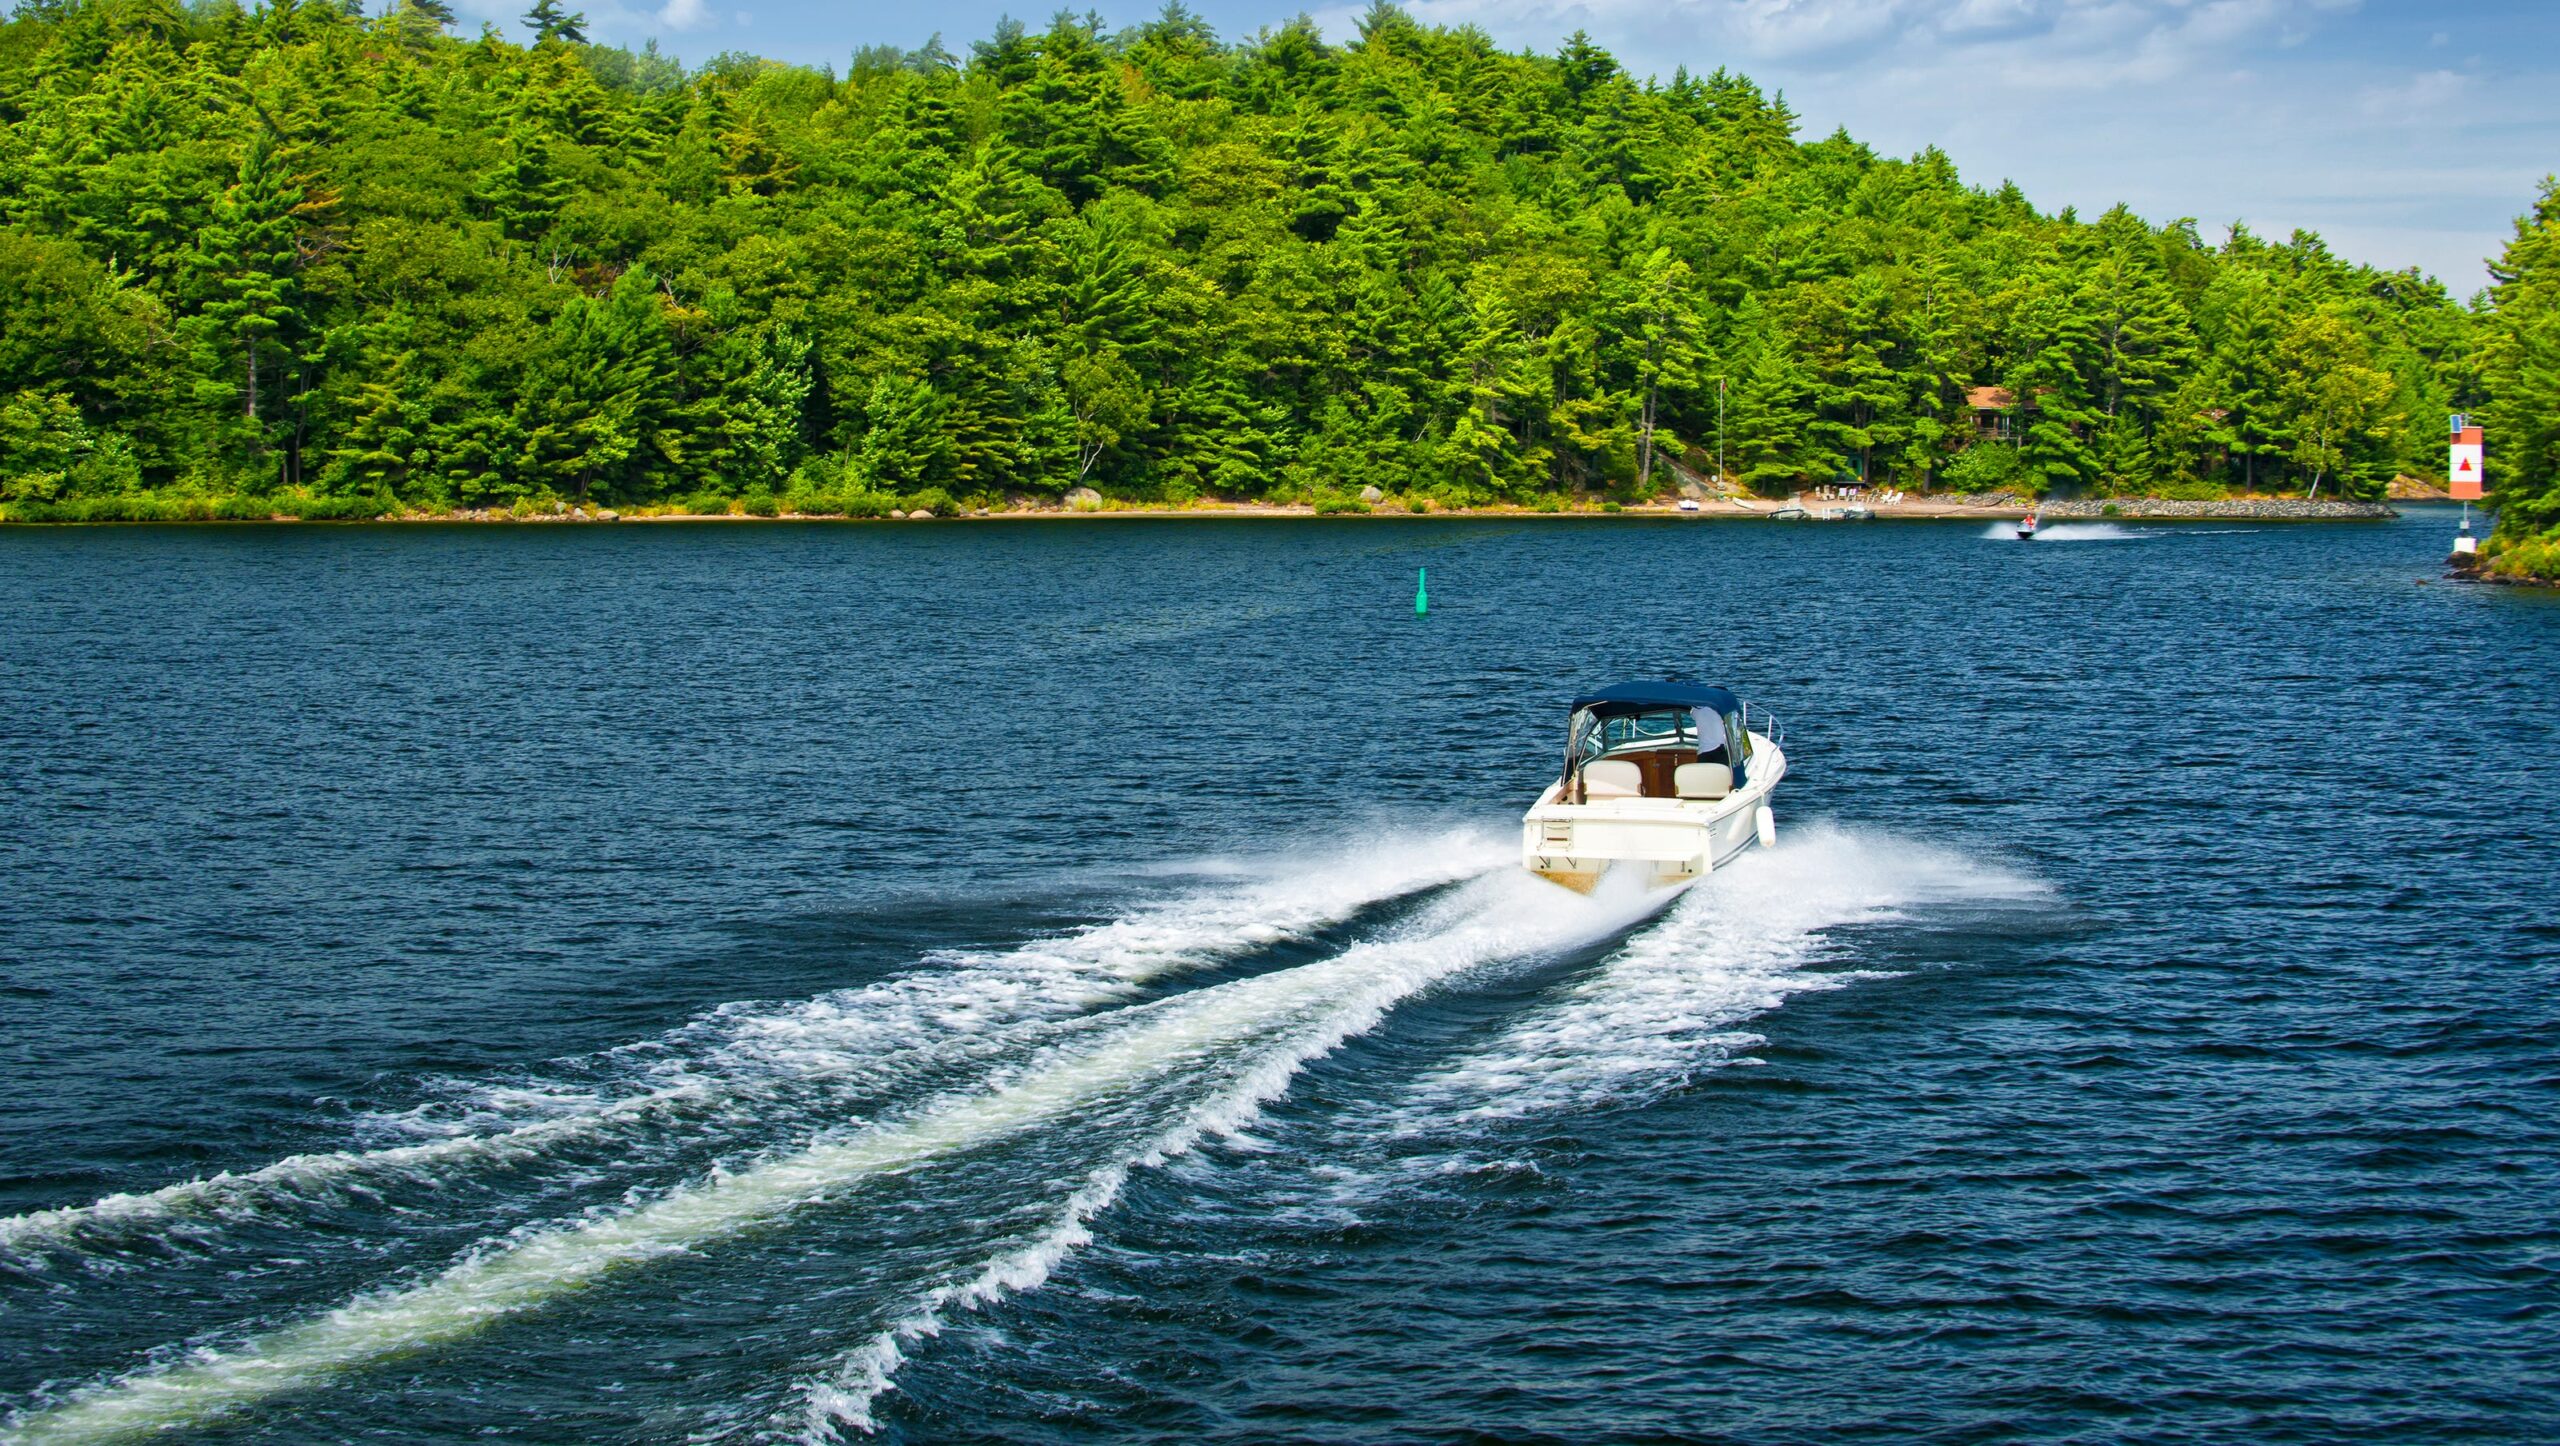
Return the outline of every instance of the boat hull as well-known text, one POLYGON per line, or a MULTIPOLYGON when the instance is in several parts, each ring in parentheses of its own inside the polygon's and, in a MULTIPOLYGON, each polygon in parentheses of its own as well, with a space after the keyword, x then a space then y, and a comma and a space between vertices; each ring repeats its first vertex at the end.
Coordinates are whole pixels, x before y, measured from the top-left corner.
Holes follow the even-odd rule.
POLYGON ((1746 785, 1720 801, 1625 797, 1577 804, 1563 801, 1562 784, 1552 785, 1523 818, 1523 864, 1531 873, 1578 892, 1590 893, 1615 870, 1638 874, 1649 888, 1685 887, 1775 835, 1773 821, 1763 821, 1770 797, 1786 766, 1778 747, 1755 734, 1746 785))

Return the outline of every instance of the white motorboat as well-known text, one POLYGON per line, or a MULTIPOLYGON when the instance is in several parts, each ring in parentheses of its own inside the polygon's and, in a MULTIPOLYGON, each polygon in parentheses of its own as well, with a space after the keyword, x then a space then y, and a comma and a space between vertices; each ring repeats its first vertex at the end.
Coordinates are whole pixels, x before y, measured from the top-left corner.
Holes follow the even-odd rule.
POLYGON ((1774 844, 1776 823, 1768 800, 1787 767, 1774 720, 1751 718, 1749 706, 1725 689, 1675 681, 1623 683, 1574 699, 1564 769, 1523 818, 1523 859, 1530 872, 1585 893, 1615 868, 1634 870, 1652 887, 1683 886, 1722 866, 1751 846, 1774 844))

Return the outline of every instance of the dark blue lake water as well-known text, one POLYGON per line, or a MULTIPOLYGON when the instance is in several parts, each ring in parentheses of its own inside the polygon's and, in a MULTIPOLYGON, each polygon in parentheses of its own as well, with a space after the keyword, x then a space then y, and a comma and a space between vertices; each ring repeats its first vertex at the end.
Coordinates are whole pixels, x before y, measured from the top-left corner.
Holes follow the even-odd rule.
POLYGON ((1959 524, 1840 526, 1604 520, 0 530, 0 1439, 279 1441, 1118 1441, 2545 1441, 2560 1437, 2560 598, 2436 582, 2452 521, 2439 511, 2379 525, 2078 527, 2026 546, 1959 524), (1779 841, 1672 902, 1571 896, 1517 870, 1515 821, 1555 764, 1575 688, 1666 671, 1733 685, 1787 722, 1779 841))

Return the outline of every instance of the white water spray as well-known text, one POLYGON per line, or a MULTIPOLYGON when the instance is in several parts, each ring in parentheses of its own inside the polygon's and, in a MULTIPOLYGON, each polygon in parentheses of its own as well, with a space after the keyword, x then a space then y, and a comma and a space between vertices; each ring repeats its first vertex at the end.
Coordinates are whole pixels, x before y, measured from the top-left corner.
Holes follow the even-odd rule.
MULTIPOLYGON (((1473 884, 1403 937, 1352 948, 1331 959, 1135 1006, 1095 1022, 1101 1038, 1054 1045, 1002 1087, 944 1099, 902 1120, 805 1147, 624 1211, 489 1246, 420 1284, 359 1297, 325 1315, 184 1360, 111 1379, 11 1421, 10 1439, 22 1446, 108 1441, 198 1426, 402 1353, 455 1341, 495 1322, 539 1308, 616 1270, 712 1246, 874 1179, 926 1166, 977 1145, 1043 1125, 1152 1077, 1199 1074, 1215 1087, 1135 1154, 1104 1165, 1068 1209, 1073 1229, 1111 1199, 1128 1168, 1187 1149, 1204 1135, 1233 1129, 1284 1088, 1306 1062, 1372 1026, 1400 999, 1483 961, 1588 942, 1629 926, 1662 901, 1649 898, 1615 910, 1508 872, 1473 884)), ((812 1390, 813 1430, 837 1418, 859 1423, 895 1364, 898 1341, 929 1332, 949 1305, 1037 1283, 1050 1257, 1033 1252, 1012 1268, 939 1290, 847 1367, 828 1393, 812 1390)))
POLYGON ((1398 1121, 1399 1128, 1428 1128, 1454 1117, 1507 1116, 1625 1101, 1677 1086, 1734 1049, 1759 1042, 1757 1036, 1730 1033, 1735 1024, 1779 1008, 1790 995, 1876 977, 1869 971, 1815 969, 1829 957, 1828 930, 1904 917, 1914 907, 1961 902, 2027 902, 2045 897, 2046 887, 2013 871, 1950 851, 1816 825, 1706 877, 1654 927, 1634 937, 1606 965, 1509 1029, 1489 1046, 1424 1079, 1398 1121))
MULTIPOLYGON (((2127 528, 2113 523, 2098 522, 2094 523, 2043 523, 2034 534, 2034 542, 2096 542, 2137 541, 2166 535, 2156 530, 2127 528)), ((2018 523, 2004 521, 1988 525, 1980 535, 1985 538, 2013 542, 2017 540, 2018 523)))
POLYGON ((1574 948, 1623 931, 1664 907, 1673 896, 1633 886, 1586 899, 1520 873, 1487 878, 1401 936, 1352 949, 1334 960, 1212 991, 1198 1023, 1222 1042, 1252 1041, 1256 1046, 1221 1074, 1215 1088, 1144 1142, 1099 1166, 1074 1190, 1046 1234, 918 1297, 906 1314, 822 1374, 800 1384, 803 1405, 790 1439, 806 1443, 838 1442, 842 1428, 876 1430, 873 1406, 889 1390, 911 1344, 939 1334, 953 1310, 976 1310, 1044 1284, 1058 1264, 1090 1238, 1089 1222, 1116 1199, 1132 1171, 1187 1153, 1207 1138, 1230 1136, 1250 1125, 1266 1103, 1281 1096, 1307 1064, 1374 1027, 1396 1004, 1434 984, 1488 962, 1574 948))
MULTIPOLYGON (((2030 902, 2046 897, 2045 887, 2014 872, 1944 850, 1817 826, 1706 878, 1625 943, 1603 966, 1481 1050, 1426 1078, 1381 1126, 1401 1133, 1463 1119, 1628 1102, 1687 1078, 1721 1053, 1756 1040, 1730 1031, 1736 1023, 1775 1008, 1795 991, 1840 987, 1872 973, 1812 970, 1827 957, 1826 930, 1902 917, 1905 910, 1952 902, 2030 902)), ((1300 1035, 1274 1030, 1261 1070, 1216 1093, 1144 1146, 1103 1163, 1077 1186, 1045 1233, 922 1295, 906 1315, 801 1387, 799 1417, 770 1423, 767 1433, 809 1444, 838 1441, 844 1429, 876 1430, 875 1408, 918 1341, 939 1335, 955 1312, 974 1311, 1039 1285, 1091 1236, 1090 1221, 1117 1198, 1131 1172, 1245 1128, 1304 1063, 1373 1023, 1383 1008, 1346 994, 1339 1013, 1317 1018, 1300 1035)), ((1416 986, 1411 970, 1442 978, 1458 957, 1479 961, 1540 951, 1481 945, 1491 915, 1468 926, 1355 951, 1326 968, 1350 971, 1378 958, 1377 984, 1393 995, 1416 986)), ((1584 907, 1595 921, 1635 920, 1664 905, 1625 875, 1613 875, 1584 907)), ((1570 946, 1561 928, 1544 941, 1550 949, 1570 946)))
POLYGON ((1289 862, 1268 877, 1215 885, 1102 925, 1000 952, 943 952, 908 974, 782 1007, 731 1004, 636 1051, 651 1058, 646 1087, 621 1097, 563 1096, 517 1086, 480 1088, 481 1103, 502 1118, 533 1106, 553 1112, 530 1122, 403 1145, 299 1154, 267 1165, 0 1219, 0 1253, 31 1259, 48 1248, 162 1228, 174 1221, 256 1218, 276 1207, 332 1200, 352 1184, 390 1179, 431 1186, 457 1173, 529 1164, 558 1149, 636 1128, 687 1121, 736 1097, 754 1098, 763 1088, 877 1068, 889 1056, 1032 1021, 1063 1018, 1127 999, 1164 977, 1232 959, 1337 923, 1372 904, 1482 872, 1509 857, 1508 845, 1474 833, 1388 839, 1317 863, 1289 862))

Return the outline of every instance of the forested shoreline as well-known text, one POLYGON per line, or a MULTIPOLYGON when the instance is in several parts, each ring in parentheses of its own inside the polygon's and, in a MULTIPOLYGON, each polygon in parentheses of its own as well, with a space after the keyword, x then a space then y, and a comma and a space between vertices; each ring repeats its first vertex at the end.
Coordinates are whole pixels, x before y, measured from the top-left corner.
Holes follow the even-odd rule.
MULTIPOLYGON (((1179 8, 1117 34, 1063 15, 1042 32, 1008 24, 962 53, 865 48, 841 74, 730 55, 692 71, 659 54, 585 44, 578 18, 537 0, 534 45, 455 37, 440 0, 404 0, 385 14, 303 3, 27 0, 0 33, 0 508, 9 519, 378 514, 553 505, 868 514, 1057 497, 1077 487, 1155 504, 1213 497, 1350 505, 1369 486, 1404 504, 1632 500, 1664 492, 1678 468, 1773 493, 1842 480, 1916 490, 2211 498, 2238 492, 2374 497, 2393 474, 2441 475, 2444 412, 2498 410, 2550 366, 2503 316, 2547 293, 2551 197, 2518 236, 2528 273, 2475 309, 2416 271, 2385 272, 2333 256, 2319 240, 2039 211, 2013 186, 1968 186, 1943 154, 1883 158, 1845 135, 1805 140, 1785 104, 1734 73, 1640 78, 1576 35, 1551 55, 1504 53, 1476 30, 1427 27, 1382 4, 1339 46, 1303 20, 1230 44, 1179 8)), ((2552 457, 2513 475, 2549 491, 2552 457)))
POLYGON ((2488 476, 2497 510, 2497 526, 2482 550, 2482 560, 2496 575, 2560 584, 2560 181, 2546 178, 2532 211, 2517 220, 2513 238, 2493 267, 2489 309, 2481 319, 2484 403, 2481 410, 2488 444, 2488 476))

